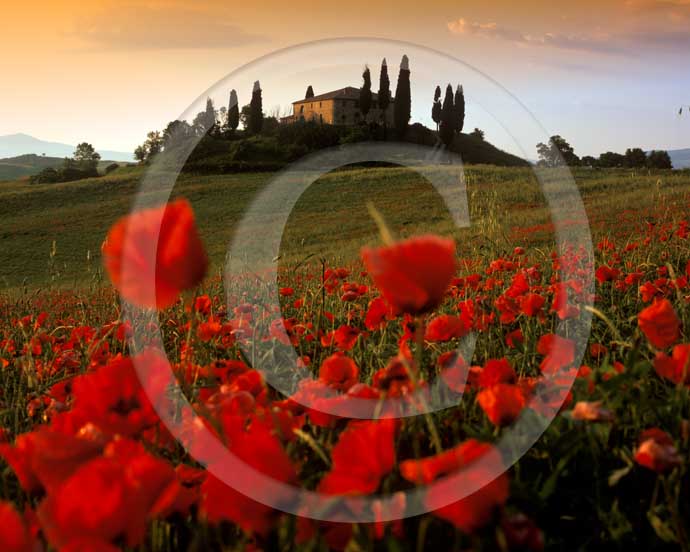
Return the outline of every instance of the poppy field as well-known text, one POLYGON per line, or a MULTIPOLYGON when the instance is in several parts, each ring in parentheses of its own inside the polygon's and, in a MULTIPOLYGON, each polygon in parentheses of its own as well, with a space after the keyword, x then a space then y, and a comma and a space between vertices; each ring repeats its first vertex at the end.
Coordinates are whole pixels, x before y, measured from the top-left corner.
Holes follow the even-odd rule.
MULTIPOLYGON (((75 231, 82 222, 69 212, 54 229, 65 237, 53 245, 46 276, 30 284, 14 281, 0 297, 0 551, 375 550, 541 551, 602 549, 690 550, 690 178, 687 173, 631 174, 624 171, 575 174, 589 218, 592 250, 556 242, 535 182, 525 182, 525 174, 486 167, 468 171, 468 200, 474 229, 455 230, 437 197, 397 169, 365 169, 327 176, 323 202, 339 202, 351 215, 316 207, 314 196, 299 206, 284 236, 285 256, 259 273, 221 275, 223 247, 209 229, 218 222, 212 207, 238 183, 199 189, 189 176, 169 202, 127 214, 125 199, 88 235, 75 231), (82 245, 90 250, 88 272, 58 258, 66 249, 83 259, 82 245), (366 194, 348 195, 351 181, 370 178, 384 183, 366 194), (396 198, 389 183, 399 181, 396 198)), ((51 234, 38 217, 61 194, 98 197, 89 184, 32 190, 24 223, 26 244, 43 237, 50 252, 51 234)), ((0 191, 17 203, 23 191, 0 191)), ((110 188, 131 186, 112 178, 110 188)))

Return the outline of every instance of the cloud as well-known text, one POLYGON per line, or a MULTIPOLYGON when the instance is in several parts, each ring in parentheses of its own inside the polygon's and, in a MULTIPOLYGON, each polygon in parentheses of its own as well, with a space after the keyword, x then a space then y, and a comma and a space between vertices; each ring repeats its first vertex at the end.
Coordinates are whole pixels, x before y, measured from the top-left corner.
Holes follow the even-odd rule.
POLYGON ((537 36, 524 33, 518 30, 502 26, 494 22, 481 23, 468 21, 462 18, 447 23, 448 30, 455 34, 478 36, 486 38, 499 39, 527 46, 548 46, 561 49, 597 52, 622 53, 621 49, 611 42, 609 36, 605 34, 589 35, 583 35, 552 33, 547 33, 537 36))
POLYGON ((213 49, 237 47, 258 41, 260 37, 245 32, 235 24, 230 15, 221 8, 214 11, 181 5, 163 5, 154 3, 120 5, 115 9, 104 10, 78 18, 69 34, 92 46, 121 50, 184 49, 213 49))
POLYGON ((448 28, 452 33, 459 34, 465 34, 478 36, 482 36, 488 38, 497 38, 517 42, 527 42, 527 36, 518 31, 500 26, 494 22, 483 23, 471 22, 461 18, 447 24, 448 28))
POLYGON ((650 31, 635 33, 634 38, 635 42, 638 47, 644 47, 655 48, 667 50, 671 50, 686 53, 690 50, 690 32, 684 31, 650 31))

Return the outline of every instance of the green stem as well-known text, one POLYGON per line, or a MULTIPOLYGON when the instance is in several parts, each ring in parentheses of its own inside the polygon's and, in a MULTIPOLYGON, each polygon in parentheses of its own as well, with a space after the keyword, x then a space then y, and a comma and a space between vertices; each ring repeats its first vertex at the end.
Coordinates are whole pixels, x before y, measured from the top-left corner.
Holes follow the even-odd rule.
MULTIPOLYGON (((408 364, 408 375, 413 384, 416 391, 419 391, 419 400, 425 413, 423 413, 428 430, 430 434, 430 438, 436 454, 442 453, 443 449, 440 437, 425 399, 419 388, 417 375, 415 372, 415 367, 408 364)), ((425 324, 424 318, 420 316, 415 319, 415 340, 416 344, 415 357, 416 369, 421 370, 423 359, 425 324)))

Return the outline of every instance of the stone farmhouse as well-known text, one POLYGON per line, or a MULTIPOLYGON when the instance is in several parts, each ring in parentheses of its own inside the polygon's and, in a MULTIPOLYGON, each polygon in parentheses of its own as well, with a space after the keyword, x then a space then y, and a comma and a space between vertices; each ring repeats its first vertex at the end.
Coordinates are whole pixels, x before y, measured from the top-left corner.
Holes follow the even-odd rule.
MULTIPOLYGON (((281 118, 281 123, 292 123, 302 121, 313 121, 333 125, 354 125, 359 124, 364 120, 359 105, 360 90, 356 87, 348 87, 292 102, 293 114, 289 116, 281 118)), ((366 118, 366 122, 383 122, 383 113, 378 104, 378 95, 372 91, 372 104, 366 118)), ((394 100, 392 97, 385 113, 386 123, 389 127, 393 125, 394 100)))

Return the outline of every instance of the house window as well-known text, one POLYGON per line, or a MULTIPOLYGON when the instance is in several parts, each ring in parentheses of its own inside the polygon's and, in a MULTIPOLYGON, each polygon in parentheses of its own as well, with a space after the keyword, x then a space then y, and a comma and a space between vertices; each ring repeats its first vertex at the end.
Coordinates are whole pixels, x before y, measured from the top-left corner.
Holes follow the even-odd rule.
POLYGON ((323 107, 322 106, 322 102, 319 102, 319 108, 323 107))

